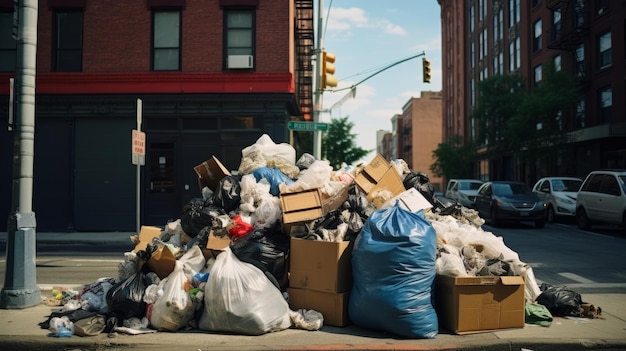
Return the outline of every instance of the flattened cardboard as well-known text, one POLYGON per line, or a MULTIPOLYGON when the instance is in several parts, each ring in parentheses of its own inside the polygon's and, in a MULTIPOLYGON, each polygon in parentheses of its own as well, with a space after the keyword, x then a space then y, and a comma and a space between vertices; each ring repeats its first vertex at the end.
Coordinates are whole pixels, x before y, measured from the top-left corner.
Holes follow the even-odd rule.
POLYGON ((135 253, 146 249, 147 245, 151 242, 154 237, 159 238, 163 229, 157 227, 151 226, 141 226, 140 232, 138 237, 139 243, 137 243, 134 249, 135 253))
POLYGON ((523 328, 525 321, 524 309, 525 305, 524 280, 522 276, 490 276, 468 277, 449 277, 437 275, 435 283, 435 303, 440 325, 446 329, 457 334, 463 334, 489 331, 498 329, 523 328))
POLYGON ((290 264, 289 287, 334 293, 349 292, 352 286, 352 272, 351 257, 353 245, 353 241, 331 242, 293 238, 292 236, 290 244, 290 264))
POLYGON ((215 191, 221 179, 227 176, 230 176, 231 174, 225 166, 213 155, 212 158, 194 167, 194 170, 198 176, 200 191, 205 186, 214 191, 215 191))
POLYGON ((319 311, 323 316, 323 324, 333 326, 342 327, 350 324, 348 312, 349 292, 337 293, 322 292, 306 289, 288 288, 287 290, 289 297, 289 305, 292 310, 302 309, 319 311))
POLYGON ((415 213, 428 208, 432 208, 433 206, 416 188, 412 187, 385 203, 382 207, 392 207, 397 203, 400 207, 408 211, 415 213))

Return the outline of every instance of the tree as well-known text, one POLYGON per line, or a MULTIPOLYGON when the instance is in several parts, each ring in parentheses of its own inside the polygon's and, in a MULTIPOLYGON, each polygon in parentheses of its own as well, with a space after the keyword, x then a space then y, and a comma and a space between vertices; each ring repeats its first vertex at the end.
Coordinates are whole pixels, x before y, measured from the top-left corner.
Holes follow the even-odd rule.
POLYGON ((578 100, 578 89, 576 77, 562 71, 556 71, 552 64, 548 64, 543 71, 545 79, 526 92, 525 88, 526 84, 520 75, 496 75, 482 81, 478 84, 479 96, 477 106, 472 113, 477 122, 479 129, 479 141, 484 142, 491 158, 497 158, 509 154, 515 155, 521 159, 534 159, 542 155, 554 154, 563 149, 570 140, 562 116, 578 100))
POLYGON ((454 135, 445 143, 440 143, 437 148, 433 152, 433 159, 437 160, 430 166, 431 172, 438 177, 459 178, 474 178, 473 171, 473 166, 476 161, 476 148, 470 143, 464 143, 462 137, 458 135, 454 135))
POLYGON ((348 121, 348 117, 331 119, 327 131, 323 134, 322 155, 324 159, 328 160, 335 169, 339 169, 343 161, 349 165, 367 155, 371 150, 366 150, 356 146, 354 140, 356 136, 351 131, 355 124, 348 121))
POLYGON ((492 158, 497 158, 509 153, 516 148, 512 142, 517 139, 515 135, 515 131, 509 127, 510 120, 516 116, 526 96, 524 79, 518 74, 511 75, 496 75, 488 78, 482 81, 478 84, 478 100, 477 107, 472 111, 472 115, 476 120, 478 128, 478 143, 484 143, 488 148, 488 152, 492 158))

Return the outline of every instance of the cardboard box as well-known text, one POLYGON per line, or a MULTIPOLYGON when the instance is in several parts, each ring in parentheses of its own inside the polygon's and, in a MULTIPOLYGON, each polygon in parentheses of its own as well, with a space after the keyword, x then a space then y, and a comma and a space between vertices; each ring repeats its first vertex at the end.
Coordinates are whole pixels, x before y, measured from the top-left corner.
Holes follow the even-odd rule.
POLYGON ((291 238, 290 247, 290 260, 289 287, 293 288, 308 289, 318 291, 335 293, 348 292, 352 286, 352 272, 351 257, 353 245, 353 241, 333 242, 295 238, 291 238))
POLYGON ((393 166, 388 162, 381 155, 377 155, 355 178, 356 183, 367 195, 367 199, 377 208, 381 208, 389 199, 398 195, 406 190, 400 176, 393 166), (382 199, 377 196, 377 193, 385 190, 391 193, 390 198, 382 199))
POLYGON ((321 313, 324 319, 323 325, 342 327, 350 324, 348 312, 349 292, 337 293, 321 292, 308 289, 303 289, 289 288, 287 290, 289 297, 289 305, 292 310, 304 309, 307 310, 314 310, 321 313))
POLYGON ((283 230, 288 236, 291 232, 291 228, 295 225, 301 225, 307 222, 315 220, 340 207, 347 198, 349 187, 346 186, 334 196, 330 197, 322 193, 318 188, 306 190, 300 192, 286 193, 281 193, 280 196, 283 213, 282 221, 283 225, 283 230))
MULTIPOLYGON (((162 246, 152 253, 149 259, 145 264, 149 270, 157 274, 161 280, 169 275, 175 268, 176 258, 169 248, 166 246, 162 246)), ((153 238, 160 237, 162 230, 161 228, 150 226, 142 226, 138 238, 139 241, 134 248, 134 252, 145 251, 147 247, 147 245, 151 243, 153 238)), ((141 265, 137 268, 142 269, 141 265)))
POLYGON ((230 176, 231 174, 225 166, 213 155, 212 158, 194 167, 194 170, 198 176, 198 179, 200 190, 205 186, 214 191, 215 191, 221 179, 227 176, 230 176))
POLYGON ((435 283, 435 304, 440 326, 457 334, 462 334, 512 328, 523 328, 525 321, 524 307, 525 309, 524 279, 520 276, 490 276, 468 277, 449 277, 437 275, 435 283))
POLYGON ((369 193, 373 188, 385 174, 388 170, 390 166, 389 162, 381 155, 377 154, 364 168, 360 173, 356 176, 355 181, 357 184, 364 192, 369 193))

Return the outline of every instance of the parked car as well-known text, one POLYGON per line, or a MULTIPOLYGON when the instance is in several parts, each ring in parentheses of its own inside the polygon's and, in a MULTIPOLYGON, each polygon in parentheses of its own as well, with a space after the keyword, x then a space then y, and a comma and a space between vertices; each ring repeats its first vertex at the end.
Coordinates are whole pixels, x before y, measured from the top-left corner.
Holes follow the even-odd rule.
POLYGON ((578 193, 576 204, 576 217, 579 228, 584 229, 589 229, 592 223, 596 222, 616 224, 626 228, 626 170, 597 170, 589 173, 585 179, 578 193))
POLYGON ((474 206, 475 197, 479 187, 485 182, 473 179, 449 179, 447 187, 444 196, 450 199, 455 200, 463 206, 469 208, 473 208, 474 206))
POLYGON ((576 213, 576 197, 582 183, 582 179, 574 177, 545 177, 537 181, 533 188, 533 192, 547 204, 547 222, 554 222, 557 217, 569 217, 574 218, 576 213))
POLYGON ((509 181, 489 181, 481 185, 476 196, 475 207, 481 217, 490 220, 493 226, 499 226, 502 222, 509 221, 515 222, 532 221, 538 229, 544 227, 546 220, 546 203, 539 198, 532 191, 529 186, 521 182, 509 181))

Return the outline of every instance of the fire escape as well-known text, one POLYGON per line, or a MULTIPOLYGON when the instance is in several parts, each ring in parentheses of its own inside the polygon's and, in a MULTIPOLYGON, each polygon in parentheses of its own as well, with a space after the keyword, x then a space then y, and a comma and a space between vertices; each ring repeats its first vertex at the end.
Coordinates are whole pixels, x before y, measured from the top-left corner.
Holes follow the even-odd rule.
POLYGON ((295 81, 298 105, 301 113, 305 120, 311 120, 313 111, 313 71, 312 58, 314 47, 314 21, 313 0, 295 0, 296 12, 295 39, 295 52, 296 60, 295 75, 296 73, 295 81))
POLYGON ((584 49, 581 53, 578 49, 583 42, 589 31, 588 27, 589 23, 588 6, 584 0, 549 0, 546 4, 547 8, 555 12, 558 11, 561 15, 561 20, 553 25, 549 33, 549 39, 548 48, 558 50, 563 50, 568 52, 573 56, 576 67, 576 74, 584 81, 586 77, 586 67, 584 49))

